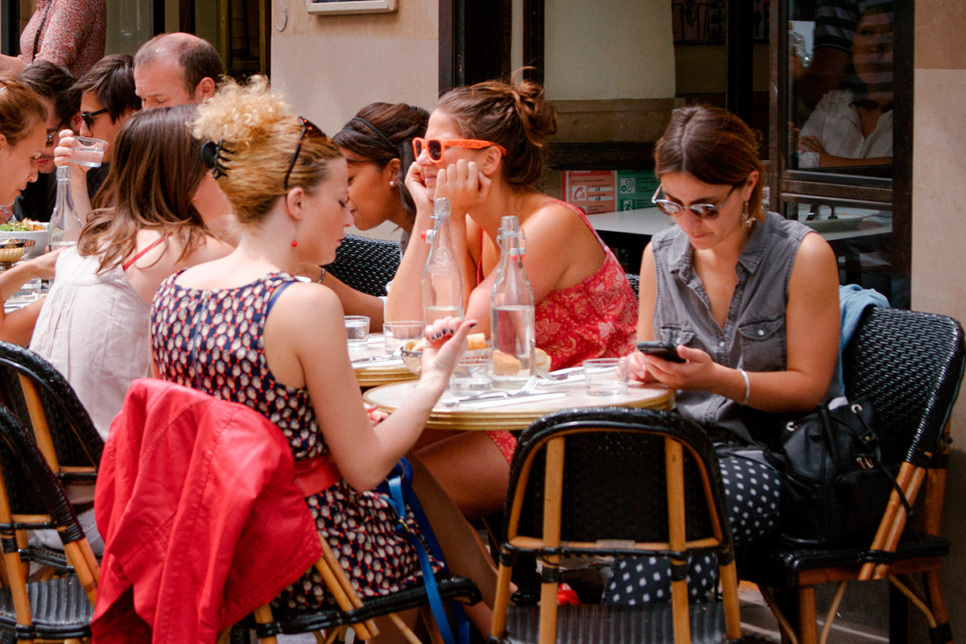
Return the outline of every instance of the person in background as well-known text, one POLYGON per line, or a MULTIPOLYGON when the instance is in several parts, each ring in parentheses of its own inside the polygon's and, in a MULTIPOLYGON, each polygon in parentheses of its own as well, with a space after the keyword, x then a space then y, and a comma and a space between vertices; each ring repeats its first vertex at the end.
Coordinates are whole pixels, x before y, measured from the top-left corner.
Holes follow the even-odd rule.
POLYGON ((35 61, 45 60, 62 65, 75 77, 82 77, 105 53, 107 19, 106 0, 37 0, 35 10, 20 36, 20 57, 0 55, 0 70, 18 73, 35 61))
POLYGON ((150 375, 150 350, 148 327, 151 300, 163 279, 177 270, 224 255, 228 248, 210 236, 191 200, 205 172, 198 144, 189 131, 195 108, 186 106, 152 113, 138 113, 128 119, 118 134, 110 171, 103 187, 103 208, 92 211, 75 248, 68 249, 57 262, 57 277, 43 307, 30 347, 64 375, 90 414, 96 428, 106 439, 112 419, 120 410, 129 385, 134 379, 150 375))
MULTIPOLYGON (((219 54, 208 41, 193 35, 179 32, 155 36, 140 47, 134 58, 134 84, 143 109, 149 109, 187 104, 199 104, 213 95, 218 83, 224 74, 224 64, 219 54)), ((230 244, 236 244, 240 231, 230 205, 218 188, 213 176, 205 175, 195 197, 195 205, 202 214, 209 229, 215 236, 230 244)))
MULTIPOLYGON (((78 80, 73 89, 80 97, 81 120, 80 135, 105 140, 107 144, 101 167, 93 168, 75 164, 71 165, 71 188, 75 208, 83 222, 92 209, 92 205, 101 206, 96 196, 108 173, 115 151, 115 141, 124 123, 140 109, 140 101, 135 93, 133 75, 133 58, 126 54, 108 55, 96 63, 86 75, 78 80)), ((62 166, 70 164, 76 141, 72 132, 65 130, 60 133, 59 145, 55 149, 55 165, 62 166)))
MULTIPOLYGON (((31 181, 36 180, 38 163, 44 153, 47 108, 42 99, 13 75, 0 73, 0 206, 9 207, 31 181)), ((48 254, 20 264, 0 273, 0 300, 6 300, 15 293, 27 282, 38 277, 49 278, 53 276, 53 258, 48 254)), ((38 302, 7 314, 0 308, 0 340, 27 345, 41 306, 38 302)))
MULTIPOLYGON (((502 216, 515 213, 526 236, 526 253, 522 261, 534 293, 536 345, 550 356, 552 370, 577 365, 590 358, 626 355, 632 350, 638 303, 622 268, 579 209, 545 195, 538 188, 542 173, 545 139, 556 131, 556 112, 538 84, 524 80, 511 83, 492 81, 453 90, 445 95, 430 115, 425 140, 418 140, 419 153, 405 180, 417 206, 413 235, 430 230, 434 197, 448 197, 451 205, 450 229, 454 255, 462 261, 468 296, 464 307, 468 317, 479 320, 479 330, 489 334, 491 294, 500 254, 497 238, 502 216)), ((468 517, 484 516, 502 509, 509 480, 509 463, 517 440, 508 432, 450 432, 427 435, 417 453, 468 517)), ((387 320, 423 319, 421 278, 430 245, 415 242, 408 247, 387 298, 387 320)))
MULTIPOLYGON (((840 325, 837 262, 829 244, 809 227, 762 209, 763 167, 757 155, 760 140, 737 116, 719 108, 693 106, 677 109, 655 149, 655 174, 661 184, 652 201, 677 225, 654 236, 642 255, 638 341, 658 340, 675 344, 680 363, 636 352, 630 356, 631 373, 644 382, 659 382, 677 390, 675 404, 679 414, 703 426, 715 442, 735 545, 745 545, 766 537, 778 526, 781 481, 778 474, 761 456, 761 444, 775 446, 787 414, 809 412, 828 395, 838 355, 840 325)), ((622 559, 614 566, 606 593, 607 602, 617 604, 670 600, 670 563, 664 558, 622 559)), ((714 564, 692 561, 689 586, 692 597, 715 592, 714 564)))
MULTIPOLYGON (((420 108, 406 104, 373 103, 364 107, 333 137, 348 165, 349 191, 347 205, 352 214, 355 227, 363 231, 372 229, 387 221, 393 223, 402 231, 400 244, 401 252, 405 252, 415 220, 415 206, 404 180, 407 171, 414 160, 412 138, 425 135, 428 112, 420 108)), ((369 317, 373 328, 381 328, 384 320, 384 299, 360 292, 346 285, 325 270, 314 267, 301 272, 334 290, 338 295, 347 314, 364 315, 369 317)))
POLYGON ((49 221, 54 205, 56 193, 54 150, 59 143, 61 130, 67 129, 76 132, 80 130, 81 118, 78 92, 72 91, 75 80, 68 70, 62 66, 52 62, 39 60, 26 67, 20 75, 21 81, 41 97, 47 108, 46 133, 46 145, 43 156, 38 162, 38 180, 30 184, 13 205, 16 219, 31 219, 39 221, 49 221))
MULTIPOLYGON (((327 287, 297 279, 292 273, 302 264, 329 264, 352 218, 346 206, 348 170, 336 144, 315 126, 294 114, 282 97, 269 89, 265 78, 254 76, 245 87, 228 80, 200 109, 194 133, 206 141, 216 178, 238 214, 243 232, 240 243, 228 257, 179 273, 165 282, 155 299, 152 317, 152 346, 158 376, 255 409, 277 425, 290 444, 297 463, 318 457, 334 482, 306 499, 320 533, 337 553, 354 587, 364 599, 413 585, 420 575, 415 553, 406 538, 394 529, 395 517, 386 495, 374 490, 418 438, 431 409, 443 391, 471 324, 451 317, 428 328, 421 378, 412 394, 395 413, 383 420, 367 416, 349 359, 342 307, 337 296, 327 287), (220 351, 219 346, 248 346, 248 351, 220 351)), ((454 572, 475 578, 490 606, 495 588, 495 572, 475 533, 427 473, 416 464, 413 484, 454 572)), ((292 608, 324 606, 332 601, 317 571, 311 570, 275 600, 292 608)), ((489 628, 490 608, 480 604, 466 609, 482 632, 489 628)), ((388 625, 380 630, 389 637, 396 631, 388 625)))

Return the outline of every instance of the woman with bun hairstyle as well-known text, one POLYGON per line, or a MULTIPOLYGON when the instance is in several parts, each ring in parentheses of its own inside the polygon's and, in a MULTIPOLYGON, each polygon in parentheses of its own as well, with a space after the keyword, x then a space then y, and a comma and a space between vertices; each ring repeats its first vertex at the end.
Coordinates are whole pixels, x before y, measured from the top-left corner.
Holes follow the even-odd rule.
MULTIPOLYGON (((45 151, 47 109, 41 97, 12 75, 0 73, 0 223, 7 221, 13 211, 13 203, 30 182, 35 181, 38 175, 38 163, 45 151)), ((55 256, 41 256, 10 268, 0 274, 0 299, 5 300, 15 293, 27 282, 37 277, 52 278, 55 256)), ((40 308, 40 303, 36 303, 8 314, 0 310, 0 340, 24 345, 28 343, 40 308)))
MULTIPOLYGON (((652 201, 677 224, 654 236, 644 252, 640 274, 639 341, 658 340, 674 344, 682 363, 635 352, 630 359, 632 373, 644 381, 657 381, 677 390, 676 411, 703 426, 715 442, 735 545, 747 545, 768 536, 777 526, 781 503, 779 474, 761 457, 761 445, 775 446, 787 415, 808 412, 828 396, 838 353, 840 325, 837 263, 832 249, 821 236, 803 224, 762 209, 763 167, 758 157, 759 139, 740 118, 720 108, 692 106, 676 110, 655 149, 655 173, 661 184, 652 201)), ((613 570, 606 597, 612 604, 669 600, 670 566, 666 558, 619 561, 613 570)), ((691 594, 714 592, 714 564, 692 563, 691 594)))
MULTIPOLYGON (((238 245, 229 256, 176 274, 163 284, 154 302, 151 330, 156 371, 163 378, 257 410, 278 426, 288 440, 297 462, 317 458, 333 483, 305 499, 322 535, 328 540, 361 597, 369 598, 411 586, 420 578, 417 556, 406 537, 395 532, 395 516, 386 495, 373 491, 418 438, 434 404, 442 393, 471 323, 448 317, 428 328, 421 378, 407 401, 388 418, 367 415, 349 359, 342 304, 330 288, 292 276, 301 264, 330 264, 352 218, 348 208, 347 165, 336 144, 313 124, 295 115, 281 96, 271 90, 263 77, 255 76, 243 87, 230 80, 199 108, 194 132, 204 143, 218 185, 234 208, 242 231, 238 245), (225 346, 247 347, 240 351, 222 351, 225 346)), ((496 574, 474 531, 434 481, 414 462, 414 486, 453 570, 478 581, 486 601, 492 603, 496 574)), ((277 600, 293 608, 311 608, 333 602, 314 568, 282 593, 277 600)), ((471 618, 481 630, 489 627, 490 609, 482 603, 468 609, 471 618)), ((380 630, 389 638, 397 629, 387 625, 380 630)))
MULTIPOLYGON (((466 316, 479 320, 479 330, 489 334, 491 292, 499 259, 498 231, 503 215, 516 215, 526 238, 525 270, 534 292, 536 345, 549 355, 553 369, 576 365, 589 358, 627 355, 632 350, 637 316, 637 301, 622 268, 579 209, 543 194, 539 189, 546 138, 556 132, 556 112, 537 83, 521 80, 510 83, 491 81, 453 90, 445 95, 430 115, 425 140, 417 140, 418 156, 406 180, 417 207, 414 235, 431 228, 432 201, 436 196, 449 198, 452 212, 450 223, 455 255, 462 260, 467 287, 466 316)), ((507 431, 427 437, 440 439, 417 453, 468 516, 482 516, 502 508, 509 479, 509 463, 516 441, 507 431)), ((388 297, 387 319, 421 319, 421 276, 430 245, 424 243, 410 243, 388 297)))
MULTIPOLYGON (((400 243, 401 252, 405 252, 415 220, 415 206, 404 181, 406 173, 414 160, 412 138, 425 135, 428 112, 421 108, 402 103, 396 104, 377 102, 365 106, 333 137, 348 165, 349 190, 347 204, 357 229, 367 231, 389 221, 402 231, 400 243)), ((346 313, 369 316, 373 328, 381 328, 384 318, 384 299, 358 291, 346 285, 330 273, 314 269, 303 272, 337 292, 346 313)))

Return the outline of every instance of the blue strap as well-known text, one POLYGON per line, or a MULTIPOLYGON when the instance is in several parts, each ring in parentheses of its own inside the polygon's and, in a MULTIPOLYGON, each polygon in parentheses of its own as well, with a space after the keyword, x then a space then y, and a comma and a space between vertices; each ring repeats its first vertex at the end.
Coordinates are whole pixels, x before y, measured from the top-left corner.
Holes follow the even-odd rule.
MULTIPOLYGON (((444 556, 426 516, 412 488, 412 471, 407 459, 402 459, 392 471, 384 484, 397 515, 396 533, 405 535, 417 553, 428 601, 441 635, 446 644, 456 644, 442 600, 435 579, 426 547, 442 565, 446 569, 444 556), (420 528, 426 542, 425 546, 416 534, 410 531, 405 521, 407 514, 407 504, 420 528)), ((459 644, 469 644, 469 622, 461 606, 451 602, 451 611, 458 624, 459 644)))

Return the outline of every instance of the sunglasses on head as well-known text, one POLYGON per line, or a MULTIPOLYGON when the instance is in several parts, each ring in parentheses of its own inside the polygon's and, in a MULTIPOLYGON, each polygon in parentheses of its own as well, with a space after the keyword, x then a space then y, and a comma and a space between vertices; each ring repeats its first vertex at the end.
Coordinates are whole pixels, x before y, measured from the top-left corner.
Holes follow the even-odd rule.
POLYGON ((674 217, 681 215, 687 209, 691 211, 696 217, 704 219, 714 219, 719 213, 720 208, 724 205, 736 188, 744 183, 733 185, 725 197, 718 204, 704 203, 700 203, 692 204, 687 207, 677 202, 666 199, 657 199, 658 195, 662 190, 663 186, 659 185, 657 189, 652 197, 651 202, 666 215, 674 217))
POLYGON ((81 112, 81 117, 83 121, 88 128, 91 128, 95 117, 101 114, 110 111, 106 108, 91 112, 81 112))
POLYGON ((459 147, 475 149, 484 149, 490 147, 496 147, 505 155, 507 152, 503 146, 490 141, 474 139, 426 139, 416 136, 413 140, 413 147, 416 158, 420 156, 421 152, 425 149, 428 155, 433 162, 438 163, 442 162, 447 147, 459 147))
POLYGON ((301 116, 299 117, 302 127, 297 146, 289 164, 283 183, 286 192, 289 188, 288 184, 291 173, 297 161, 304 140, 306 136, 313 136, 326 137, 320 128, 301 116))

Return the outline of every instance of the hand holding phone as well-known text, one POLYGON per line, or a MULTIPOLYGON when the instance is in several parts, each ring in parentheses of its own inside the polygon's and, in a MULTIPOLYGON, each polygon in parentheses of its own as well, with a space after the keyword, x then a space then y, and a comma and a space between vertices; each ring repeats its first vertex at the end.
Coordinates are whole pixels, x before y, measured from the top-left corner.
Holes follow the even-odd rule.
POLYGON ((686 361, 679 356, 675 345, 668 342, 658 341, 644 341, 637 343, 637 349, 645 354, 655 356, 673 362, 682 363, 686 361))

